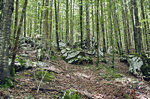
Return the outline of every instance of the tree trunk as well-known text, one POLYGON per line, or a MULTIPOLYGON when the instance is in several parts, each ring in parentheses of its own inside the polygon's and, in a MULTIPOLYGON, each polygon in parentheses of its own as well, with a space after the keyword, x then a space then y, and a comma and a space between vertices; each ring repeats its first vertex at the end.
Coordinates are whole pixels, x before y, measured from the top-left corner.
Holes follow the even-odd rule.
POLYGON ((92 35, 93 33, 92 37, 94 37, 95 32, 94 31, 94 11, 93 0, 92 1, 92 13, 91 11, 92 17, 92 35))
MULTIPOLYGON (((28 0, 25 0, 24 6, 23 7, 21 16, 20 21, 18 27, 17 34, 15 40, 15 44, 13 48, 12 55, 11 69, 15 68, 14 67, 15 60, 18 49, 18 43, 21 32, 21 29, 23 21, 24 15, 26 11, 27 4, 28 0)), ((13 78, 14 75, 11 71, 11 75, 13 78)))
POLYGON ((90 49, 90 25, 89 12, 89 0, 87 0, 86 3, 86 24, 87 38, 87 48, 90 49))
POLYGON ((133 0, 132 1, 133 8, 134 10, 134 14, 133 12, 134 16, 135 24, 134 23, 135 27, 135 31, 134 35, 135 47, 136 53, 141 54, 142 46, 142 41, 141 43, 142 37, 141 38, 142 34, 141 36, 141 30, 139 26, 140 25, 139 21, 138 12, 137 1, 133 0))
POLYGON ((56 0, 55 1, 55 15, 56 27, 56 39, 57 47, 57 51, 60 51, 59 44, 58 29, 58 20, 57 17, 58 19, 57 15, 58 17, 57 12, 57 6, 56 8, 57 4, 56 0))
POLYGON ((114 68, 114 43, 113 34, 113 30, 112 17, 112 11, 111 13, 112 9, 112 5, 111 0, 109 0, 109 13, 110 27, 110 34, 111 38, 110 36, 111 40, 111 44, 113 52, 112 53, 112 68, 114 68))
POLYGON ((66 43, 70 43, 68 42, 69 36, 69 22, 68 15, 69 11, 68 6, 68 0, 66 0, 66 43))
POLYGON ((15 15, 15 19, 14 28, 14 32, 13 37, 15 40, 17 28, 18 22, 18 10, 19 4, 19 0, 16 0, 15 15))
POLYGON ((74 35, 73 30, 73 8, 72 10, 73 4, 73 0, 69 0, 71 1, 70 4, 71 2, 70 9, 70 35, 71 33, 70 38, 70 45, 73 45, 73 33, 74 35))
POLYGON ((24 37, 26 37, 26 13, 25 11, 24 18, 24 37))
POLYGON ((125 50, 129 55, 129 47, 128 44, 129 46, 128 42, 128 38, 127 34, 126 23, 124 15, 125 15, 123 4, 123 1, 121 0, 121 5, 122 19, 123 24, 124 36, 124 40, 125 50))
POLYGON ((81 39, 81 48, 83 48, 83 27, 82 29, 83 25, 82 27, 83 23, 82 21, 83 15, 82 17, 83 13, 83 2, 84 1, 80 0, 80 27, 81 37, 80 41, 81 39))
MULTIPOLYGON (((143 25, 144 25, 143 33, 145 37, 146 41, 146 48, 148 52, 149 50, 149 43, 148 36, 148 32, 146 24, 146 22, 144 21, 143 25)), ((141 0, 140 0, 141 6, 142 19, 145 20, 145 17, 144 9, 143 2, 145 1, 141 0)))
POLYGON ((49 35, 50 43, 50 50, 51 48, 52 36, 53 23, 53 0, 51 0, 50 3, 50 26, 49 29, 50 27, 49 33, 50 31, 49 35))
POLYGON ((13 5, 14 1, 12 0, 3 0, 2 3, 2 9, 0 25, 0 83, 6 78, 10 76, 9 66, 8 62, 9 64, 9 58, 8 60, 9 54, 9 46, 10 42, 11 26, 11 21, 12 23, 11 19, 13 10, 13 5))
POLYGON ((104 17, 103 10, 103 1, 101 0, 101 25, 103 36, 103 48, 104 58, 105 60, 106 47, 105 35, 104 24, 104 19, 103 15, 104 17))
POLYGON ((97 7, 96 12, 96 16, 97 28, 96 26, 97 30, 96 28, 97 32, 97 67, 99 63, 99 0, 97 0, 97 7))

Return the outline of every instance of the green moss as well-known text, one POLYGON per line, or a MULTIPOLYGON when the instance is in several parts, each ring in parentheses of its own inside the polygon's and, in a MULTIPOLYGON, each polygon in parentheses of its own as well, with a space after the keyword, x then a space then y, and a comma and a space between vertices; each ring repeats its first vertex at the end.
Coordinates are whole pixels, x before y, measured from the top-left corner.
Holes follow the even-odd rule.
POLYGON ((59 99, 83 99, 79 93, 74 91, 67 90, 64 94, 65 95, 61 98, 59 99))
POLYGON ((126 99, 131 99, 129 95, 127 94, 124 95, 126 99))
POLYGON ((27 99, 35 99, 35 98, 31 96, 27 96, 27 99))
POLYGON ((14 67, 10 67, 10 69, 9 69, 11 77, 15 77, 15 68, 14 67))
POLYGON ((43 81, 48 82, 51 81, 55 79, 54 73, 51 72, 45 71, 44 70, 39 70, 36 72, 36 76, 40 80, 43 78, 43 81), (44 78, 43 77, 44 77, 44 78))
POLYGON ((21 56, 17 56, 15 60, 15 61, 20 63, 22 65, 20 66, 25 66, 26 61, 21 58, 19 57, 21 56))
POLYGON ((114 68, 107 67, 102 69, 105 69, 105 72, 104 73, 100 73, 100 77, 101 76, 105 79, 109 80, 123 77, 124 76, 120 73, 114 68))
POLYGON ((104 83, 108 86, 112 85, 109 83, 108 83, 104 83))
POLYGON ((58 59, 56 55, 52 56, 51 55, 51 60, 57 60, 58 59))
POLYGON ((99 64, 96 68, 97 70, 101 70, 105 68, 105 67, 99 64))
POLYGON ((15 86, 16 84, 16 83, 13 79, 9 78, 6 78, 0 82, 0 88, 10 88, 15 86))

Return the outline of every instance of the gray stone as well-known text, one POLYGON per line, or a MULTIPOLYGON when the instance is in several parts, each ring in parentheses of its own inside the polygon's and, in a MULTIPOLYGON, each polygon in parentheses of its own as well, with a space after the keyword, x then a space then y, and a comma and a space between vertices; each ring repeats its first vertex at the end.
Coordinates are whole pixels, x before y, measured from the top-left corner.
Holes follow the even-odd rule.
POLYGON ((136 74, 140 76, 142 76, 141 68, 143 64, 143 62, 141 58, 137 56, 129 56, 128 61, 128 62, 130 66, 129 67, 129 71, 134 74, 136 74))

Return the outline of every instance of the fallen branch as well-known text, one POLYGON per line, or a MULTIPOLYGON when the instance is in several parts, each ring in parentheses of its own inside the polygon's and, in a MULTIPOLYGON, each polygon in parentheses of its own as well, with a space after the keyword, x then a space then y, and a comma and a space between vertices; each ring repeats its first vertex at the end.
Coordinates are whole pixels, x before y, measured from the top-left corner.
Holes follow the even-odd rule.
MULTIPOLYGON (((63 91, 54 89, 43 88, 39 88, 40 91, 45 91, 43 92, 48 91, 53 91, 61 93, 63 93, 63 91)), ((32 91, 37 90, 37 88, 32 88, 32 91)))

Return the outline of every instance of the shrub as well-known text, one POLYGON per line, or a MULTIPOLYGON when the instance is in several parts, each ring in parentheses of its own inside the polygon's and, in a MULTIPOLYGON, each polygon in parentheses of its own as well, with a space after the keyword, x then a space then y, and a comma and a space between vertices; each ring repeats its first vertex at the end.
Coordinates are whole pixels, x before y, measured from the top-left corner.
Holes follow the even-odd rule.
POLYGON ((59 99, 82 99, 81 95, 77 92, 68 90, 63 94, 65 95, 61 98, 59 99))
POLYGON ((36 76, 40 81, 43 78, 43 81, 47 82, 52 81, 55 78, 54 73, 51 72, 45 71, 44 70, 39 70, 36 72, 36 76), (44 78, 43 77, 44 77, 44 78))
POLYGON ((16 82, 10 78, 6 78, 0 82, 0 88, 10 88, 15 86, 16 84, 16 82))

